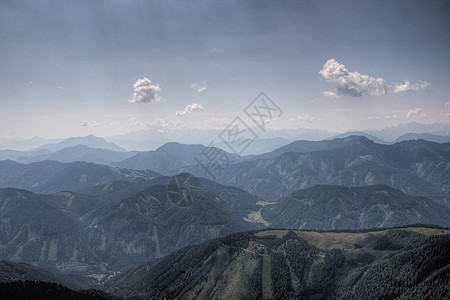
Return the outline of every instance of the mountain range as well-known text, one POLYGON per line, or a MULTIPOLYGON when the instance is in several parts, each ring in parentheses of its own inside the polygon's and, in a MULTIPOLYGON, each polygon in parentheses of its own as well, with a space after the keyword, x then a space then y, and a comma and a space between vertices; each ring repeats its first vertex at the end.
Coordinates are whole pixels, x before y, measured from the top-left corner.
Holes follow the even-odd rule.
MULTIPOLYGON (((0 260, 0 281, 4 290, 11 294, 16 289, 28 293, 44 289, 57 290, 66 295, 80 296, 62 286, 74 289, 96 288, 131 299, 165 298, 176 299, 263 298, 350 299, 364 295, 379 298, 411 298, 416 295, 445 295, 448 279, 448 251, 436 252, 448 246, 449 231, 438 226, 450 227, 450 144, 414 139, 390 144, 374 142, 367 133, 362 136, 353 135, 318 141, 297 140, 293 142, 283 139, 260 144, 257 148, 269 146, 270 152, 241 156, 198 144, 168 143, 153 151, 136 152, 107 149, 115 145, 95 137, 81 138, 28 152, 8 150, 0 152, 0 157, 17 160, 0 160, 0 260), (209 179, 199 160, 221 158, 227 156, 215 181, 209 179), (280 143, 281 147, 270 149, 270 142, 280 143), (398 227, 416 223, 433 225, 398 227)), ((111 298, 106 294, 99 294, 100 298, 111 298)))
POLYGON ((235 232, 258 228, 258 225, 244 221, 245 214, 258 208, 257 202, 262 200, 236 188, 223 186, 207 180, 196 178, 189 174, 182 174, 172 177, 161 177, 147 183, 145 189, 135 192, 143 186, 132 185, 128 182, 116 182, 97 187, 97 194, 86 194, 70 192, 59 192, 48 196, 11 188, 0 189, 0 221, 0 258, 20 262, 25 262, 54 271, 93 275, 102 277, 112 272, 123 271, 129 268, 170 253, 177 249, 235 232), (122 196, 119 200, 109 196, 116 191, 122 191, 122 196), (127 186, 128 193, 123 192, 123 186, 127 186))
POLYGON ((381 227, 393 227, 407 224, 420 223, 446 226, 450 225, 450 209, 427 198, 408 195, 398 190, 385 185, 380 185, 357 187, 329 186, 318 185, 304 190, 297 191, 278 200, 275 204, 264 206, 261 212, 262 219, 269 221, 273 228, 311 229, 331 230, 376 228, 381 227))
POLYGON ((49 150, 53 152, 61 150, 65 148, 73 147, 79 145, 83 145, 87 146, 91 148, 104 149, 110 150, 118 152, 123 152, 127 149, 122 148, 111 142, 106 141, 105 138, 97 137, 92 134, 84 137, 72 137, 57 143, 45 144, 35 149, 36 150, 45 149, 49 150))
MULTIPOLYGON (((236 186, 269 201, 274 201, 299 189, 303 189, 319 184, 324 184, 350 186, 359 186, 379 184, 384 184, 398 189, 408 194, 428 197, 442 204, 449 205, 450 179, 449 167, 450 163, 450 144, 440 144, 421 140, 413 141, 407 141, 391 145, 377 144, 364 137, 352 136, 347 138, 316 142, 304 141, 295 142, 269 153, 251 157, 245 161, 230 165, 217 180, 223 184, 236 186)), ((197 167, 186 168, 192 173, 200 176, 204 170, 197 167)))
POLYGON ((165 144, 154 151, 148 151, 139 153, 123 161, 110 164, 113 166, 130 169, 143 170, 150 169, 163 174, 175 175, 178 170, 186 166, 197 165, 199 160, 204 160, 203 154, 212 156, 225 155, 227 162, 231 163, 243 160, 240 156, 233 153, 229 153, 221 149, 214 147, 206 147, 200 144, 186 145, 173 142, 165 144))
POLYGON ((52 193, 65 190, 72 191, 76 191, 91 186, 100 185, 117 180, 123 180, 127 181, 151 179, 160 175, 150 170, 142 171, 115 168, 107 166, 84 162, 62 163, 54 161, 43 161, 27 164, 22 164, 9 160, 4 161, 0 161, 0 188, 5 187, 9 187, 27 190, 38 193, 52 193))

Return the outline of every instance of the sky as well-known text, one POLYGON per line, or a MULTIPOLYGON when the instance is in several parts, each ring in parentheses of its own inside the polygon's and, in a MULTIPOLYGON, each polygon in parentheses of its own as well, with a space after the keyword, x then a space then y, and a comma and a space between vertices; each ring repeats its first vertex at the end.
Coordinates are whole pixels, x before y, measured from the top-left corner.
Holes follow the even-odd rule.
POLYGON ((377 129, 413 121, 421 123, 450 122, 450 1, 244 1, 213 1, 57 0, 0 0, 0 138, 31 137, 57 138, 93 134, 106 137, 142 130, 207 129, 223 129, 238 116, 246 122, 251 122, 244 110, 263 91, 280 110, 264 125, 272 129, 311 128, 336 132, 352 130, 377 129))

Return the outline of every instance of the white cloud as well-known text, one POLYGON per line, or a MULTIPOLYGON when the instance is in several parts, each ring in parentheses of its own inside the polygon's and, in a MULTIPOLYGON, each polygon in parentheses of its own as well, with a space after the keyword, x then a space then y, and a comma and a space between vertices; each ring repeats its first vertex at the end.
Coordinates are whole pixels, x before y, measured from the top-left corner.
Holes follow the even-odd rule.
POLYGON ((80 124, 80 126, 87 127, 96 127, 101 125, 100 123, 86 120, 82 121, 80 124))
POLYGON ((132 99, 127 100, 131 103, 146 103, 148 104, 153 103, 157 103, 163 101, 163 100, 159 94, 161 92, 161 88, 156 84, 152 84, 151 80, 147 78, 139 79, 133 85, 134 92, 132 99))
POLYGON ((195 90, 199 93, 201 93, 207 89, 206 82, 207 81, 204 81, 200 84, 196 84, 196 83, 191 84, 191 88, 195 90))
POLYGON ((424 90, 428 88, 429 84, 427 81, 418 81, 417 83, 413 84, 411 84, 409 80, 404 80, 404 83, 402 84, 395 84, 393 93, 397 94, 398 93, 413 91, 419 91, 424 90))
POLYGON ((296 122, 306 122, 310 123, 318 121, 322 120, 321 119, 314 116, 308 115, 310 114, 305 114, 305 115, 290 119, 291 121, 296 122))
MULTIPOLYGON (((323 69, 319 73, 324 79, 333 84, 339 94, 345 95, 349 95, 358 97, 364 94, 379 96, 380 95, 387 95, 388 89, 393 89, 393 93, 396 94, 404 92, 416 92, 428 89, 429 85, 428 81, 417 81, 416 83, 412 83, 408 80, 404 80, 402 84, 397 83, 388 85, 383 78, 377 78, 367 75, 360 74, 359 72, 350 72, 345 66, 334 59, 330 59, 323 65, 323 69)), ((335 99, 337 97, 336 93, 325 91, 324 95, 335 99)))
POLYGON ((201 104, 193 103, 188 105, 187 105, 183 111, 177 111, 176 114, 178 116, 190 115, 191 114, 194 112, 197 112, 204 111, 204 109, 202 105, 201 104))
POLYGON ((410 110, 406 115, 407 118, 426 118, 427 116, 427 115, 423 113, 423 109, 421 108, 417 108, 410 110))
POLYGON ((33 83, 33 82, 31 79, 27 84, 27 86, 31 86, 33 83))
POLYGON ((339 98, 339 96, 333 92, 328 91, 324 91, 323 94, 325 96, 329 97, 333 99, 335 99, 339 98))
POLYGON ((385 95, 387 92, 387 87, 383 78, 375 78, 368 75, 364 75, 357 72, 350 72, 345 66, 334 59, 330 59, 323 65, 323 69, 319 72, 325 79, 333 84, 338 92, 344 95, 359 96, 363 94, 376 95, 385 95))

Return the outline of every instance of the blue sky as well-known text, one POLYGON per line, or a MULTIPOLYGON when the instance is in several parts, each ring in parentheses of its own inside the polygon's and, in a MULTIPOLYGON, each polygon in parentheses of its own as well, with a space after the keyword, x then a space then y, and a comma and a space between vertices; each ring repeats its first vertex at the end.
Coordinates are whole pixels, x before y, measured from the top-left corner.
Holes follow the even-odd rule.
POLYGON ((22 1, 0 0, 0 138, 41 136, 49 138, 94 134, 101 136, 110 136, 144 129, 223 128, 235 117, 242 115, 242 110, 261 91, 266 92, 283 110, 284 114, 268 125, 271 129, 292 128, 313 128, 335 131, 384 127, 412 121, 424 123, 450 122, 450 1, 136 1, 132 0, 90 1, 22 1))

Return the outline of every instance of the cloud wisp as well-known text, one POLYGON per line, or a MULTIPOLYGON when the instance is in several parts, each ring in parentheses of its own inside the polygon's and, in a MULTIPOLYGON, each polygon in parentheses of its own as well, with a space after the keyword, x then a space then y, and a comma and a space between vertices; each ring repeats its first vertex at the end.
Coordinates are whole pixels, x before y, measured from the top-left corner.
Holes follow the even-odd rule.
POLYGON ((323 94, 324 96, 329 97, 333 99, 336 99, 340 97, 336 94, 336 93, 328 91, 324 91, 323 94))
POLYGON ((204 107, 200 104, 194 103, 187 105, 183 111, 177 111, 176 114, 178 116, 183 116, 192 114, 194 112, 199 112, 204 111, 204 107))
POLYGON ((162 91, 158 84, 152 84, 151 80, 147 78, 139 79, 133 84, 134 93, 132 98, 128 100, 131 103, 141 103, 148 104, 162 102, 163 98, 158 94, 162 91))
POLYGON ((294 122, 299 122, 310 123, 320 121, 321 119, 311 115, 307 114, 304 115, 295 117, 296 118, 289 119, 294 122))
POLYGON ((422 108, 414 108, 416 109, 409 110, 409 111, 406 115, 407 118, 425 118, 428 116, 424 113, 422 108))
POLYGON ((80 124, 80 126, 85 127, 95 127, 100 126, 100 123, 86 120, 83 120, 80 124))
POLYGON ((204 81, 200 84, 195 83, 191 84, 191 88, 193 89, 199 93, 200 93, 204 92, 207 88, 206 83, 206 81, 204 81))
POLYGON ((409 80, 404 80, 404 83, 402 84, 395 84, 393 93, 396 94, 404 92, 417 91, 415 92, 425 90, 428 88, 429 84, 427 81, 418 81, 417 83, 413 84, 411 84, 409 80))
POLYGON ((356 71, 350 72, 345 66, 334 59, 329 59, 323 66, 319 73, 325 80, 333 84, 336 89, 337 94, 326 90, 322 95, 335 99, 340 95, 347 95, 355 97, 360 97, 364 94, 374 96, 379 96, 386 95, 389 89, 393 89, 393 93, 396 94, 406 92, 416 92, 424 90, 428 90, 429 83, 426 81, 419 81, 416 83, 412 83, 408 80, 404 80, 404 83, 400 84, 387 84, 383 78, 379 77, 378 78, 362 74, 356 71))

